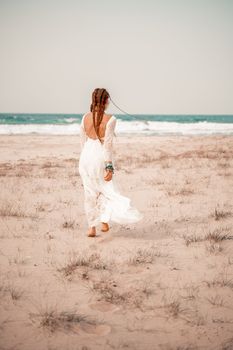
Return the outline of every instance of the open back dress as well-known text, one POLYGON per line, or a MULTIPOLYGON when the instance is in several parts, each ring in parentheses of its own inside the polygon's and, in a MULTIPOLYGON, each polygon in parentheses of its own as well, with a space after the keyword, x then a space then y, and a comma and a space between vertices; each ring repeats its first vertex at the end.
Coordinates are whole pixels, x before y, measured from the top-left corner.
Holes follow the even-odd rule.
POLYGON ((104 180, 105 170, 105 162, 111 160, 114 168, 115 161, 113 155, 113 138, 117 120, 113 114, 105 125, 105 133, 102 144, 98 138, 92 138, 87 135, 84 123, 84 119, 87 114, 83 114, 80 127, 80 142, 81 150, 78 167, 79 173, 83 184, 84 192, 84 208, 88 225, 90 227, 95 226, 101 222, 107 223, 111 221, 121 224, 132 223, 138 222, 143 218, 143 214, 131 205, 131 199, 121 194, 115 180, 115 170, 110 181, 104 180))

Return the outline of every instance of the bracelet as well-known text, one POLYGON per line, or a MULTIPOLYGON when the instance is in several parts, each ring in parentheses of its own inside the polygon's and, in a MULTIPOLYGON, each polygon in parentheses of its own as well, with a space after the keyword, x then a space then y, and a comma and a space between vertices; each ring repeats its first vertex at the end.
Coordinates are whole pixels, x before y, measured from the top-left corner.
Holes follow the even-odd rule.
POLYGON ((112 164, 113 163, 107 163, 105 166, 105 170, 107 170, 107 169, 111 171, 113 174, 114 172, 114 168, 112 164))

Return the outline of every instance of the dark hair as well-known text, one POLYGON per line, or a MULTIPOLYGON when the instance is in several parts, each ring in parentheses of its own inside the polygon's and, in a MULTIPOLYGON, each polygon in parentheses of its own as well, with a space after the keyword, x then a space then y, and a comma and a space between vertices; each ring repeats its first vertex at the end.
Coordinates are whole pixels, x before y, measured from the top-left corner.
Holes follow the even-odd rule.
POLYGON ((99 130, 100 125, 103 118, 105 106, 106 103, 108 98, 110 98, 110 96, 107 90, 103 88, 97 88, 93 91, 92 96, 92 102, 90 106, 90 111, 92 112, 93 116, 93 125, 97 135, 101 143, 102 143, 102 140, 100 139, 99 130), (95 124, 95 116, 97 112, 97 121, 95 124))

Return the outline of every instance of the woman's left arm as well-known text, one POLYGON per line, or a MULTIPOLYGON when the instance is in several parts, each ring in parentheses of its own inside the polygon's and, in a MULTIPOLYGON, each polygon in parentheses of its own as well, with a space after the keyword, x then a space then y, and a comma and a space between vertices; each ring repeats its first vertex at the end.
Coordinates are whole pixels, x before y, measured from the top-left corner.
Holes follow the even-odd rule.
POLYGON ((81 150, 82 150, 87 138, 87 136, 85 132, 84 125, 84 116, 83 116, 81 121, 80 128, 80 144, 81 150))

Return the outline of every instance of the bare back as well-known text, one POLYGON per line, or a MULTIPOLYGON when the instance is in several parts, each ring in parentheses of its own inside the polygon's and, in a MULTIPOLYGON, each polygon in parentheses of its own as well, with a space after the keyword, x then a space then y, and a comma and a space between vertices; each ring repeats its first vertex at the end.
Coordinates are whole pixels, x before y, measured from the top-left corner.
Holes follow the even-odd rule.
MULTIPOLYGON (((90 138, 94 139, 98 139, 97 135, 94 128, 93 121, 93 116, 92 112, 90 112, 86 114, 84 118, 83 123, 86 135, 90 138)), ((101 139, 103 139, 105 135, 106 126, 108 122, 112 115, 104 114, 99 129, 99 134, 101 139)), ((96 120, 97 122, 97 117, 96 120)))

